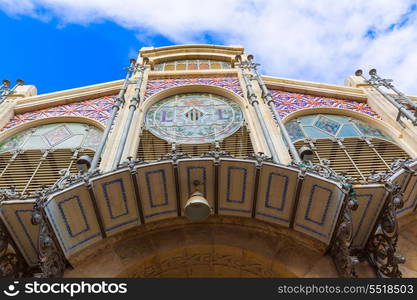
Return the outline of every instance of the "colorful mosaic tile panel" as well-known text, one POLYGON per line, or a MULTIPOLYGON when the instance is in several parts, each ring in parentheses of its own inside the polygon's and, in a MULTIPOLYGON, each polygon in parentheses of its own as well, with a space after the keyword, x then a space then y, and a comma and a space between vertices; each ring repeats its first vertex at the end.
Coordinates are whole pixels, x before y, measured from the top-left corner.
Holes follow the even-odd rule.
POLYGON ((379 115, 371 109, 368 104, 349 100, 345 100, 330 98, 315 96, 311 95, 294 93, 277 90, 272 90, 270 91, 275 103, 275 105, 281 117, 284 117, 293 112, 304 109, 310 108, 329 107, 345 109, 354 111, 362 113, 378 119, 380 119, 379 115))
POLYGON ((89 118, 98 121, 103 124, 105 124, 109 117, 116 95, 112 96, 108 96, 61 105, 44 109, 15 115, 2 130, 3 131, 9 129, 27 122, 43 118, 62 116, 76 116, 89 118))
POLYGON ((212 77, 202 78, 187 78, 165 79, 157 79, 148 81, 145 99, 156 93, 168 88, 185 85, 210 85, 224 88, 229 90, 243 97, 243 93, 241 89, 239 81, 237 77, 212 77))

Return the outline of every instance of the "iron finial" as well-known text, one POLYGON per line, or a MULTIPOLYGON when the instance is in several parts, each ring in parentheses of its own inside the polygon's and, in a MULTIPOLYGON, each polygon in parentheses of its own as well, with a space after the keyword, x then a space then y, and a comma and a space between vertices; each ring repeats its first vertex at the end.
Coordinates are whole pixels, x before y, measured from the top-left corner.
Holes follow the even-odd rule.
POLYGON ((2 83, 6 88, 10 86, 10 81, 8 79, 4 79, 2 82, 2 83))

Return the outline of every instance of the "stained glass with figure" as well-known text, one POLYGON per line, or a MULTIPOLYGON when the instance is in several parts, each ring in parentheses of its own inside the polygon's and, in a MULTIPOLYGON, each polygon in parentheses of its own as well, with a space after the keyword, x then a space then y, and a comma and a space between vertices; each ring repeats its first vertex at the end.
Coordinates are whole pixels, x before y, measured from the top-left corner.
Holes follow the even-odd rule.
POLYGON ((146 129, 156 136, 162 139, 180 144, 197 144, 214 142, 216 140, 221 140, 233 134, 242 126, 243 120, 243 114, 238 104, 224 97, 217 95, 205 93, 187 93, 173 96, 162 100, 152 105, 146 115, 146 129))

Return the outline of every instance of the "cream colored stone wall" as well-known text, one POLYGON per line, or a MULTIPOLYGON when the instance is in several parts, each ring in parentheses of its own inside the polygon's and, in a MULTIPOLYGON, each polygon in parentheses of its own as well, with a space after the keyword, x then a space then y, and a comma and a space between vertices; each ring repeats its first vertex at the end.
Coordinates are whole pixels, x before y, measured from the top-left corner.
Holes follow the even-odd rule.
POLYGON ((412 125, 411 121, 404 118, 402 118, 404 125, 403 127, 396 119, 398 114, 398 110, 373 87, 365 82, 364 78, 360 76, 350 76, 344 81, 347 86, 355 87, 361 89, 366 96, 368 105, 377 113, 381 116, 383 123, 392 129, 387 131, 402 148, 408 152, 413 158, 417 158, 417 126, 412 125))

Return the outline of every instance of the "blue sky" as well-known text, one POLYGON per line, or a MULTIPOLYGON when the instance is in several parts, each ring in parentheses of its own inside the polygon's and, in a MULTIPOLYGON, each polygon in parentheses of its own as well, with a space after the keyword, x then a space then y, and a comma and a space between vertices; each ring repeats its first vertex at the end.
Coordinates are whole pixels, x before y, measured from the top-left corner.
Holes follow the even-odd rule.
POLYGON ((2 36, 0 79, 24 79, 27 83, 36 85, 39 94, 119 79, 125 75, 123 68, 131 57, 135 57, 142 46, 162 46, 187 43, 208 43, 244 46, 248 53, 254 54, 257 62, 261 63, 263 72, 273 76, 340 84, 358 68, 368 70, 375 67, 383 77, 393 78, 395 84, 405 92, 417 95, 416 75, 417 63, 417 5, 415 0, 321 0, 317 1, 303 0, 292 1, 276 0, 222 0, 202 1, 180 0, 173 1, 151 0, 0 0, 0 25, 2 36))
MULTIPOLYGON (((2 40, 7 42, 6 46, 0 47, 0 54, 2 61, 0 71, 0 79, 6 78, 13 81, 19 78, 24 79, 26 83, 36 85, 39 94, 120 79, 125 76, 124 67, 129 64, 129 58, 136 58, 136 51, 147 44, 136 38, 135 33, 120 26, 110 21, 87 25, 69 24, 62 27, 55 19, 47 22, 25 16, 9 16, 0 11, 0 27, 8 30, 2 30, 2 40)), ((151 42, 157 47, 172 44, 169 40, 156 36, 151 42)))

